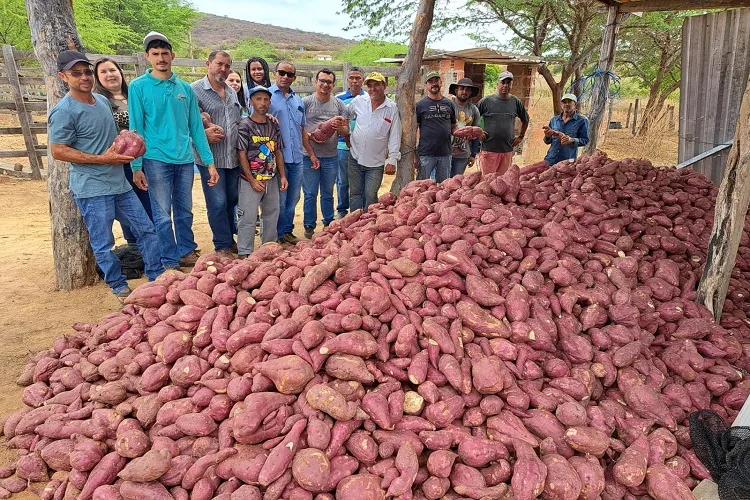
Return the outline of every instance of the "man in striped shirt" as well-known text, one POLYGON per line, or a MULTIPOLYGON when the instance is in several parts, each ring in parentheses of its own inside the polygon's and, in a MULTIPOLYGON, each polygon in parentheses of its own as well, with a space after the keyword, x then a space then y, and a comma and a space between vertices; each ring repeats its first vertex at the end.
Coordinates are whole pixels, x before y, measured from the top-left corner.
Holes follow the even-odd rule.
POLYGON ((231 56, 225 51, 213 51, 208 55, 206 77, 191 84, 201 110, 210 116, 210 124, 205 130, 219 176, 217 184, 211 188, 208 184, 210 177, 206 164, 195 150, 195 161, 199 170, 206 202, 208 220, 213 236, 213 242, 216 253, 229 256, 238 250, 233 236, 236 232, 235 213, 238 200, 238 191, 240 170, 237 157, 238 131, 241 119, 242 107, 234 90, 225 83, 231 68, 231 56))

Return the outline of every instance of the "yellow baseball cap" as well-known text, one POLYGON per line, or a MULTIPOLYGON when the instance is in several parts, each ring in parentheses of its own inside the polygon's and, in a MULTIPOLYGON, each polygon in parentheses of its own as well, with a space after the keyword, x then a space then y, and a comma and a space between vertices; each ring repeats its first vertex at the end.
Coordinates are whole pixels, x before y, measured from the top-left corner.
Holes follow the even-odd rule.
POLYGON ((387 83, 385 78, 381 73, 377 72, 370 72, 372 73, 368 74, 364 81, 365 86, 366 85, 368 81, 374 81, 378 82, 387 83))

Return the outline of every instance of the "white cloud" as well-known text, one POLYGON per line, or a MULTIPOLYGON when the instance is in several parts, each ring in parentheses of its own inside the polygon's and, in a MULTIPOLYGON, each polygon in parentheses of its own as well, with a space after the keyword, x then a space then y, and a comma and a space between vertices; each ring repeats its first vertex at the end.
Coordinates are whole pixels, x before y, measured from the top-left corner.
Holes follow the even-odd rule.
MULTIPOLYGON (((193 7, 202 12, 262 23, 353 39, 364 35, 365 31, 344 31, 351 22, 347 14, 336 14, 344 8, 341 0, 274 0, 270 1, 222 0, 192 0, 193 7)), ((462 31, 450 33, 434 43, 429 43, 431 48, 447 50, 458 50, 477 46, 462 31)), ((249 33, 237 33, 236 37, 241 38, 253 35, 249 33)), ((488 27, 482 27, 486 31, 488 27)))

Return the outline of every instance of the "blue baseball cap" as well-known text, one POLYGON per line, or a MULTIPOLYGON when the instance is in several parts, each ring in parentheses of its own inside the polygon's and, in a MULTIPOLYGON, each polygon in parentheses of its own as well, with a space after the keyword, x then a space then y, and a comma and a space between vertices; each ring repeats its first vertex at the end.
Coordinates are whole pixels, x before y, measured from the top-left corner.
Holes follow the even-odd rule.
POLYGON ((272 97, 270 90, 263 86, 258 85, 248 90, 248 98, 253 97, 251 96, 258 92, 263 92, 267 93, 269 97, 272 97))

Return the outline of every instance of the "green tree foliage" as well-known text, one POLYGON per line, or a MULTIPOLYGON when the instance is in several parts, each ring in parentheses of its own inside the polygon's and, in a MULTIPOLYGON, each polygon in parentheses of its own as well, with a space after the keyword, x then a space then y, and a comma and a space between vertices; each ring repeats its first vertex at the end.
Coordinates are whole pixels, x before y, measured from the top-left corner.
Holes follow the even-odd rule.
POLYGON ((27 50, 32 50, 29 25, 25 8, 24 0, 2 0, 0 3, 0 43, 12 45, 20 49, 27 50))
POLYGON ((252 57, 261 57, 269 61, 273 61, 278 59, 278 54, 276 49, 269 43, 257 37, 250 37, 243 40, 241 40, 235 48, 228 51, 235 60, 246 60, 252 57))
POLYGON ((400 54, 405 54, 409 46, 399 43, 366 39, 346 48, 339 53, 338 58, 343 61, 347 61, 355 65, 366 66, 374 65, 376 60, 383 58, 390 58, 400 54))
MULTIPOLYGON (((187 48, 188 34, 199 14, 187 0, 73 0, 75 20, 81 39, 87 50, 92 52, 123 53, 142 51, 142 39, 148 31, 154 30, 163 33, 170 39, 176 52, 183 54, 187 48)), ((0 0, 0 42, 7 43, 23 49, 31 49, 31 39, 24 0, 0 0)))
POLYGON ((681 64, 682 26, 684 18, 696 12, 658 12, 646 13, 641 17, 630 17, 625 24, 626 29, 622 30, 618 42, 616 61, 622 75, 635 79, 640 87, 648 92, 648 100, 644 109, 643 119, 640 123, 638 134, 644 136, 653 125, 661 116, 666 99, 679 88, 681 81, 681 64))
POLYGON ((488 86, 495 87, 497 84, 500 71, 499 65, 493 64, 487 64, 485 67, 485 85, 488 86))
MULTIPOLYGON (((560 98, 571 81, 579 77, 601 43, 601 27, 604 20, 600 3, 594 0, 465 0, 450 3, 444 0, 435 8, 436 18, 429 38, 433 40, 458 28, 468 28, 476 44, 506 49, 548 58, 551 62, 540 66, 539 70, 552 92, 556 112, 560 111, 560 98), (498 22, 504 24, 513 35, 510 42, 502 43, 492 35, 498 22)), ((363 27, 383 37, 402 37, 402 30, 398 28, 410 26, 405 20, 413 15, 417 2, 413 0, 384 1, 345 0, 344 12, 350 15, 354 22, 352 27, 363 27)))

